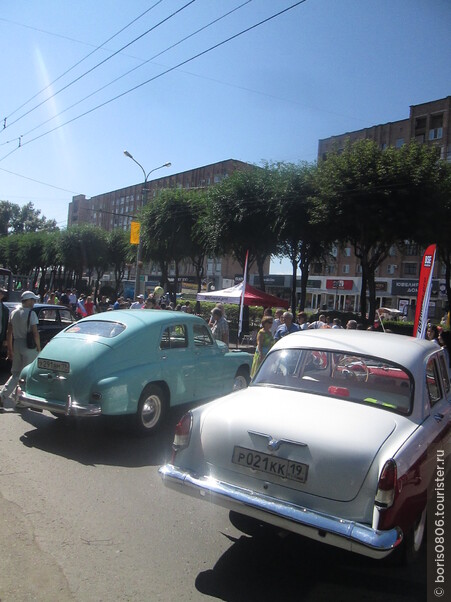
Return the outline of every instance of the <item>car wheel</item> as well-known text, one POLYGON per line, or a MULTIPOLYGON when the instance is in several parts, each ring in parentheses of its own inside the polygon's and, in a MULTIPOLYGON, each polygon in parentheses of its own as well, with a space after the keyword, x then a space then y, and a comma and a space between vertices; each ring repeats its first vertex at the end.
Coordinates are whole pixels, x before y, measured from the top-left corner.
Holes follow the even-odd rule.
POLYGON ((163 422, 166 415, 167 405, 166 397, 160 386, 156 385, 148 385, 143 391, 139 401, 135 424, 137 431, 142 434, 152 434, 156 432, 163 422))
POLYGON ((408 533, 406 533, 402 542, 386 559, 389 566, 400 566, 413 563, 417 560, 420 555, 425 538, 425 534, 427 522, 427 513, 425 508, 413 527, 408 533))
POLYGON ((406 535, 405 544, 405 562, 409 564, 415 561, 419 557, 423 543, 425 540, 425 534, 427 522, 427 512, 425 508, 411 531, 406 535))
POLYGON ((233 387, 233 391, 236 391, 241 389, 245 389, 249 385, 250 379, 248 372, 244 369, 240 368, 237 372, 234 379, 233 387))

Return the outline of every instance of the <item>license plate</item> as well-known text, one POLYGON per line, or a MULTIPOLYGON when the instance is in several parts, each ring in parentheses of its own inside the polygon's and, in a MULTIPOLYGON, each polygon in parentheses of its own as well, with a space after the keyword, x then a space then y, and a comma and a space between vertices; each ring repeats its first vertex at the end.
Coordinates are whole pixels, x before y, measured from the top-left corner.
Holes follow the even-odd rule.
POLYGON ((235 446, 233 454, 232 462, 236 464, 279 477, 295 481, 299 483, 305 483, 307 478, 308 469, 308 465, 290 460, 277 457, 245 448, 235 446))
POLYGON ((69 362, 59 361, 41 358, 38 358, 38 367, 42 369, 55 371, 60 372, 69 373, 70 370, 70 366, 69 362))

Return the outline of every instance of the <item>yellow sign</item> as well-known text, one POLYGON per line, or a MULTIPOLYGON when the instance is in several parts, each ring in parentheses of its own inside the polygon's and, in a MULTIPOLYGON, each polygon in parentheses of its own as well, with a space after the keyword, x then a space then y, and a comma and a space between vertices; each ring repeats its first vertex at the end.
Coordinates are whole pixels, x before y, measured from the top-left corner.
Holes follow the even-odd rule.
POLYGON ((138 222, 132 221, 131 223, 130 240, 130 244, 139 244, 140 232, 140 223, 138 222))

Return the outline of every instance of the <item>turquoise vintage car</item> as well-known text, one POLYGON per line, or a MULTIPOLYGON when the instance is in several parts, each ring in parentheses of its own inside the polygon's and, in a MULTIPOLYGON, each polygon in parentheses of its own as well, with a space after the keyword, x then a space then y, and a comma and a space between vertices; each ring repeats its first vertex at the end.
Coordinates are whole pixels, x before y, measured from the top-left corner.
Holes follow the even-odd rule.
POLYGON ((201 402, 215 398, 247 386, 252 358, 250 354, 238 351, 229 351, 225 344, 214 339, 204 320, 199 317, 183 313, 159 310, 117 310, 87 317, 70 326, 53 338, 34 361, 22 371, 16 397, 19 405, 37 410, 48 410, 55 415, 78 416, 109 416, 132 415, 135 427, 139 431, 150 434, 157 430, 170 407, 191 402, 201 402))

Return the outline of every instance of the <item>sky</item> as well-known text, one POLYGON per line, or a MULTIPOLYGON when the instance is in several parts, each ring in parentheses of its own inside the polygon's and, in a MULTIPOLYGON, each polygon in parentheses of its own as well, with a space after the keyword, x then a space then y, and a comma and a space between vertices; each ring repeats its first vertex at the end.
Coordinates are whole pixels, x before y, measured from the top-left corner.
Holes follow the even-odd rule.
MULTIPOLYGON (((169 161, 164 176, 231 158, 257 164, 263 161, 315 162, 319 139, 408 117, 410 106, 451 95, 451 4, 450 0, 277 0, 79 0, 73 3, 66 0, 0 0, 0 41, 1 63, 0 98, 0 199, 21 205, 31 202, 47 219, 55 219, 59 227, 66 227, 69 201, 78 193, 89 197, 141 182, 142 170, 122 153, 126 149, 149 171, 169 161)), ((290 273, 289 263, 275 259, 271 265, 271 273, 290 273)))

